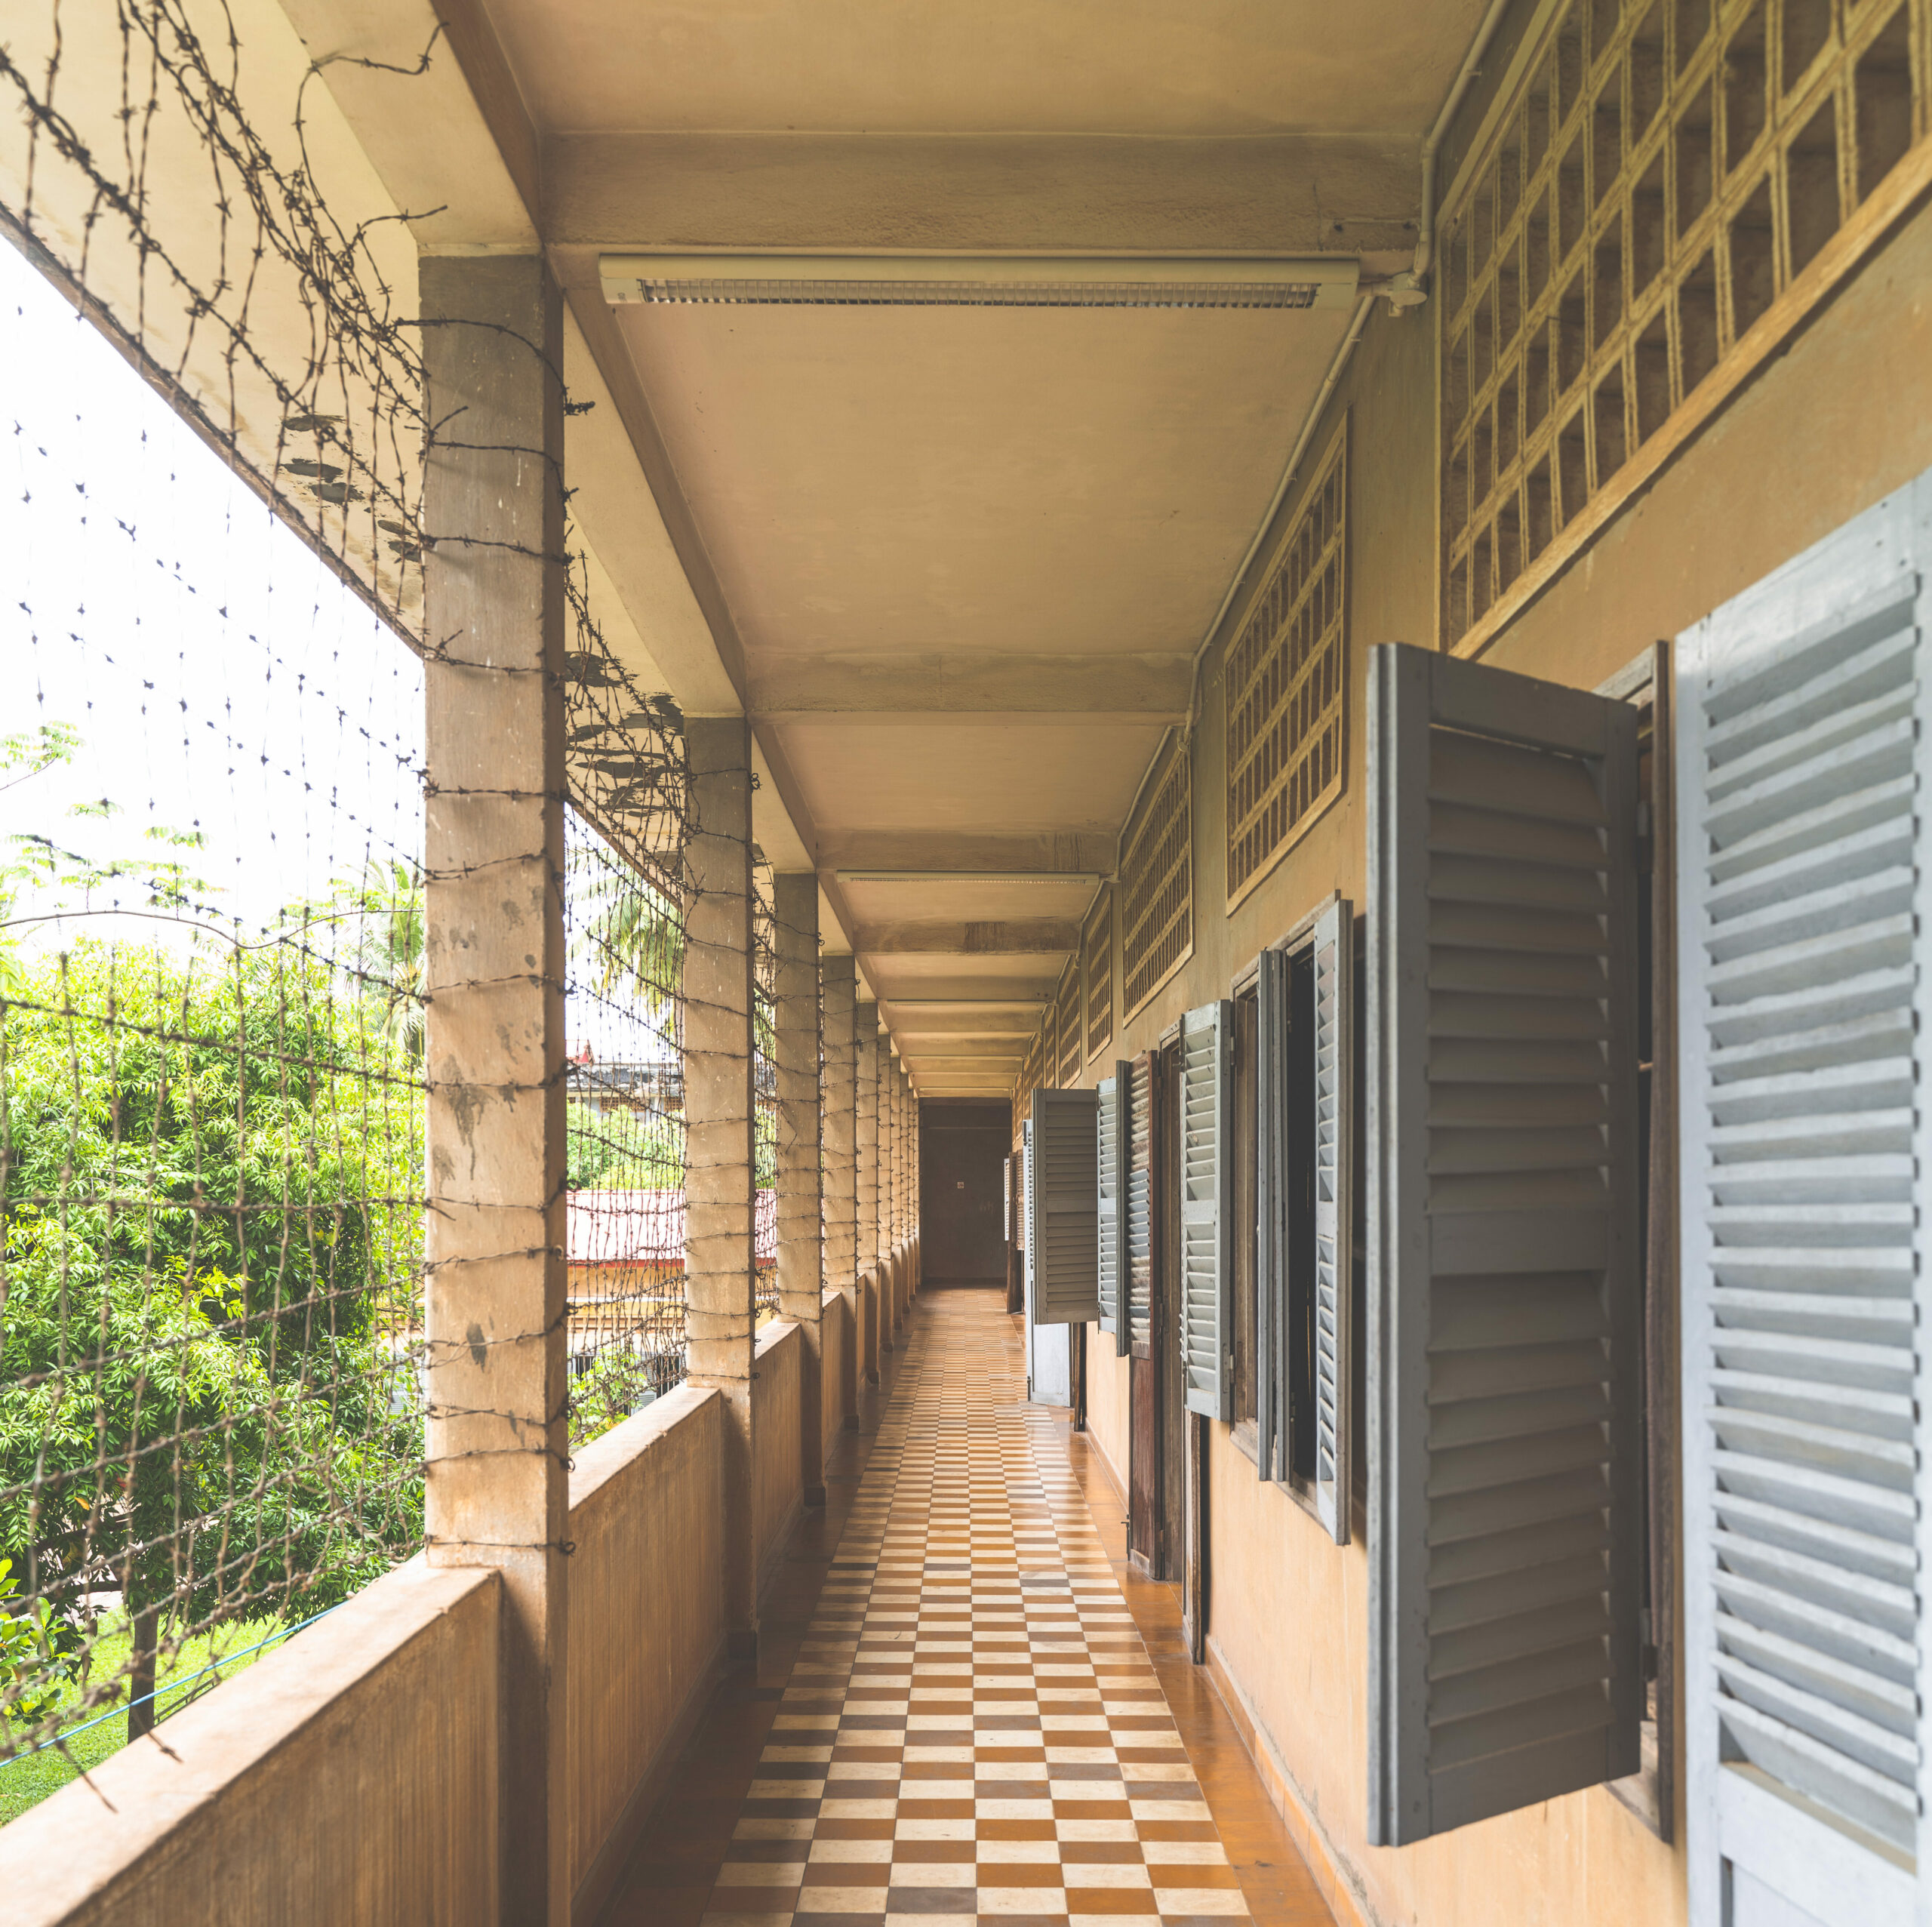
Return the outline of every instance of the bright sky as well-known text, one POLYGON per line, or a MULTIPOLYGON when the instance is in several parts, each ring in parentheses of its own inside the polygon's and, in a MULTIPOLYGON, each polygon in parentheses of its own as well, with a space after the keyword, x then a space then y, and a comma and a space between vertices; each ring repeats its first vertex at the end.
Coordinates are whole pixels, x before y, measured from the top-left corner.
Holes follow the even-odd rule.
MULTIPOLYGON (((0 734, 17 735, 57 722, 77 729, 83 745, 72 764, 0 790, 0 863, 14 860, 14 836, 36 834, 94 859, 179 857, 215 888, 207 900, 251 933, 293 901, 325 897, 334 880, 361 878, 367 861, 420 857, 423 682, 418 660, 291 534, 15 249, 0 245, 0 554, 8 559, 0 617, 0 734), (202 833, 202 850, 172 850, 148 840, 150 826, 202 833), (73 813, 104 798, 117 807, 106 820, 73 813)), ((99 917, 15 927, 11 932, 30 953, 90 934, 178 942, 162 922, 99 917)), ((49 906, 29 897, 14 905, 16 918, 49 906)), ((121 902, 138 907, 147 893, 120 885, 121 902)))

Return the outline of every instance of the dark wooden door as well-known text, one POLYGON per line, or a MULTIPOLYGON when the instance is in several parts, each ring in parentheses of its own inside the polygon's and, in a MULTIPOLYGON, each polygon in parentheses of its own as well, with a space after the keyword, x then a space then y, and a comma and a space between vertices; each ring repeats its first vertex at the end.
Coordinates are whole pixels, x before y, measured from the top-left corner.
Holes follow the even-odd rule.
POLYGON ((1135 1356, 1130 1357, 1130 1548, 1137 1568, 1150 1578, 1162 1576, 1163 1566, 1159 1531, 1159 1383, 1156 1365, 1150 1356, 1135 1356))

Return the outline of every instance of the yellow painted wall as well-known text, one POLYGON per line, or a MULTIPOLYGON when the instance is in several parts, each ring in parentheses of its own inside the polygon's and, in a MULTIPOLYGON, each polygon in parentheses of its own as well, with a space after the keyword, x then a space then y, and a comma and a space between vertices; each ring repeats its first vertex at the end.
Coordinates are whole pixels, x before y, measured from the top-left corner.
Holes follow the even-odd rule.
MULTIPOLYGON (((1685 1918, 1684 1861, 1607 1791, 1595 1788, 1401 1849, 1371 1849, 1366 1842, 1366 1547, 1334 1547, 1287 1495, 1259 1483, 1253 1464, 1215 1427, 1210 1445, 1211 1645, 1254 1726, 1264 1763, 1331 1859, 1347 1911, 1386 1927, 1669 1927, 1685 1918)), ((1932 463, 1932 211, 1921 208, 1770 365, 1491 648, 1487 660, 1580 687, 1593 687, 1657 639, 1674 634, 1932 463)), ((1364 879, 1364 685, 1369 645, 1387 639, 1432 645, 1435 637, 1434 323, 1426 311, 1398 319, 1375 315, 1314 445, 1318 451, 1340 409, 1350 409, 1349 762, 1344 795, 1232 916, 1225 909, 1224 700, 1218 653, 1207 660, 1195 750, 1195 945, 1188 965, 1121 1029, 1111 1056, 1148 1049, 1183 1011, 1223 995, 1258 950, 1337 887, 1361 903, 1364 879)), ((1126 1367, 1090 1332, 1088 1415, 1094 1439, 1124 1484, 1127 1466, 1126 1367)))

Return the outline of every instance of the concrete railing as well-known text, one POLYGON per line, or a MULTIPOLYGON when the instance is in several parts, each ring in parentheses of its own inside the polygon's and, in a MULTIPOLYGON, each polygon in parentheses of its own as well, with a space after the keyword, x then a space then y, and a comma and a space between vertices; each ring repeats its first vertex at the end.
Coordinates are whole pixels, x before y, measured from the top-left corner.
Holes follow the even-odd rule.
MULTIPOLYGON (((209 1920, 287 1922, 289 1927, 470 1927, 497 1919, 499 1895, 499 1695, 504 1664, 501 1579, 492 1568, 430 1568, 420 1556, 98 1766, 0 1831, 0 1912, 12 1927, 197 1927, 209 1920)), ((571 1875, 577 1921, 593 1919, 721 1672, 725 1645, 722 1571, 724 1401, 718 1391, 682 1387, 581 1450, 571 1477, 568 1643, 571 1875)), ((768 1325, 755 1353, 754 1513, 760 1571, 768 1578, 802 1505, 801 1375, 808 1352, 797 1325, 768 1325)), ((826 1445, 855 1418, 864 1308, 876 1312, 880 1276, 871 1273, 861 1289, 823 1294, 820 1361, 826 1445)))
POLYGON ((491 1568, 429 1569, 420 1557, 377 1581, 302 1636, 164 1722, 152 1738, 136 1741, 0 1831, 0 1911, 14 1927, 66 1922, 94 1927, 187 1927, 189 1922, 422 1923, 422 1927, 463 1927, 497 1916, 500 1578, 491 1568))
POLYGON ((755 1350, 752 1388, 754 1540, 760 1594, 763 1593, 776 1558, 801 1507, 803 1492, 801 1458, 801 1370, 805 1350, 801 1331, 794 1323, 775 1322, 764 1328, 755 1350))
POLYGON ((717 1676, 724 1639, 721 1599, 724 1403, 718 1392, 680 1387, 580 1451, 571 1479, 569 1658, 570 1784, 572 1806, 571 1882, 580 1917, 588 1917, 608 1892, 639 1809, 652 1803, 656 1769, 688 1733, 717 1676))

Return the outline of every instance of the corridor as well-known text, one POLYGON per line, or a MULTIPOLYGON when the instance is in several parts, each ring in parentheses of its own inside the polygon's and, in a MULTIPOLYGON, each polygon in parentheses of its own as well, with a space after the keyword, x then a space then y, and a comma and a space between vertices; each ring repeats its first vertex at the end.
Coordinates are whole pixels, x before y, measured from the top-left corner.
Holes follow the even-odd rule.
POLYGON ((788 1571, 766 1605, 760 1682, 727 1688, 678 1764, 671 1793, 626 1870, 605 1919, 611 1927, 801 1921, 836 1927, 906 1914, 1007 1922, 1245 1920, 1306 1927, 1332 1920, 1206 1679, 1182 1655, 1172 1591, 1125 1575, 1117 1495, 1061 1412, 1026 1404, 1020 1332, 996 1292, 963 1290, 923 1294, 882 1392, 863 1468, 829 1467, 832 1516, 799 1528, 788 1571))

